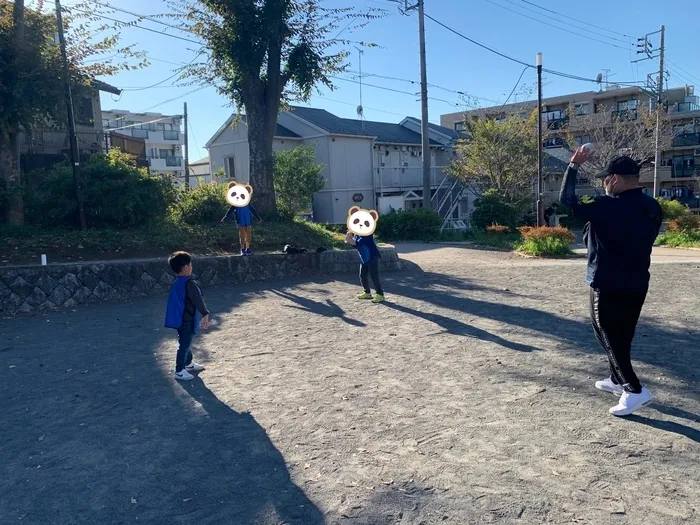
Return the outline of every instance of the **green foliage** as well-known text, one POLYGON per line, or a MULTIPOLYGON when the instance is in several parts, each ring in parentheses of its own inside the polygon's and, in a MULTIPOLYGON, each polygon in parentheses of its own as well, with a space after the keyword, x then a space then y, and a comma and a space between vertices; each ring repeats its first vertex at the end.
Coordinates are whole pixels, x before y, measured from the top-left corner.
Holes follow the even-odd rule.
MULTIPOLYGON (((198 255, 217 255, 229 253, 238 253, 240 249, 237 229, 231 224, 214 227, 207 225, 192 225, 170 219, 145 226, 122 230, 112 229, 69 230, 34 226, 19 226, 0 225, 0 260, 15 264, 39 263, 41 253, 48 254, 49 262, 100 260, 122 258, 163 257, 175 250, 184 249, 198 255)), ((330 233, 320 225, 302 221, 286 221, 282 222, 265 222, 255 225, 253 236, 253 249, 258 252, 271 251, 279 252, 287 242, 305 248, 311 252, 321 245, 327 248, 344 248, 344 235, 330 233)))
POLYGON ((310 145, 303 145, 292 149, 281 151, 275 153, 274 185, 278 208, 280 215, 290 218, 310 209, 313 195, 324 187, 325 181, 321 174, 325 165, 316 163, 314 147, 310 145))
POLYGON ((575 240, 575 235, 566 228, 558 227, 523 227, 519 229, 523 237, 522 241, 516 245, 516 249, 522 253, 533 256, 540 257, 560 257, 567 256, 571 254, 570 244, 575 240))
MULTIPOLYGON (((176 193, 170 180, 150 175, 142 168, 137 167, 129 156, 114 148, 106 155, 93 155, 83 163, 81 172, 85 214, 88 227, 95 228, 109 227, 126 228, 152 223, 165 217, 168 209, 176 201, 176 193)), ((25 188, 25 203, 26 215, 29 222, 47 227, 71 227, 77 224, 77 210, 72 169, 68 161, 55 166, 50 170, 40 170, 30 173, 25 188)))
POLYGON ((669 232, 688 233, 695 233, 700 231, 700 216, 689 214, 680 216, 669 222, 667 229, 669 232))
POLYGON ((229 207, 225 199, 227 186, 223 184, 218 184, 213 182, 209 184, 204 184, 188 191, 181 192, 177 204, 173 207, 172 212, 175 219, 191 225, 202 224, 212 224, 220 221, 229 207))
POLYGON ((674 220, 690 214, 688 207, 684 204, 676 200, 667 199, 667 198, 660 197, 656 199, 662 208, 663 218, 666 221, 674 220))
POLYGON ((657 241, 656 241, 658 245, 671 247, 673 248, 677 247, 686 248, 700 248, 700 230, 691 230, 689 231, 670 231, 658 236, 657 241))
POLYGON ((451 173, 466 184, 481 188, 498 190, 506 202, 517 202, 530 193, 531 178, 536 175, 537 161, 536 117, 532 116, 523 120, 519 115, 512 115, 501 122, 491 118, 465 121, 469 138, 460 140, 456 149, 460 155, 451 165, 451 173))
POLYGON ((437 240, 440 234, 441 219, 435 211, 420 209, 406 211, 399 211, 393 210, 388 214, 380 216, 377 226, 377 234, 380 239, 387 241, 416 240, 437 240))
POLYGON ((515 228, 519 214, 515 206, 507 202, 503 194, 496 189, 492 188, 484 192, 474 203, 474 210, 471 216, 472 225, 477 229, 484 230, 490 225, 497 224, 505 226, 511 229, 515 228))

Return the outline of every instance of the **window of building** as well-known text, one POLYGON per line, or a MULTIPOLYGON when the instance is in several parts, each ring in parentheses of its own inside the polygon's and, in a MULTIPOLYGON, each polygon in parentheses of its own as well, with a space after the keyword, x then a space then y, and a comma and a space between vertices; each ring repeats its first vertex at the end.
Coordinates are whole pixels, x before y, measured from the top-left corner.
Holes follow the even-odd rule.
POLYGON ((589 135, 582 135, 578 136, 575 136, 574 138, 575 144, 579 146, 590 142, 591 140, 589 135))
POLYGON ((75 119, 76 123, 85 126, 94 126, 93 102, 91 98, 83 98, 76 101, 74 108, 75 112, 75 119))
POLYGON ((454 124, 454 130, 457 132, 463 132, 465 128, 465 126, 464 122, 458 122, 454 124))
POLYGON ((637 109, 638 105, 638 101, 635 99, 629 99, 631 100, 619 101, 617 103, 617 111, 622 111, 633 110, 637 109))
POLYGON ((169 157, 174 155, 174 152, 170 149, 159 149, 159 156, 160 158, 164 158, 169 157))
POLYGON ((579 116, 584 115, 590 113, 590 107, 589 103, 583 103, 575 106, 575 115, 579 116))
POLYGON ((229 179, 235 179, 236 175, 235 170, 235 157, 224 157, 224 165, 226 177, 229 179))

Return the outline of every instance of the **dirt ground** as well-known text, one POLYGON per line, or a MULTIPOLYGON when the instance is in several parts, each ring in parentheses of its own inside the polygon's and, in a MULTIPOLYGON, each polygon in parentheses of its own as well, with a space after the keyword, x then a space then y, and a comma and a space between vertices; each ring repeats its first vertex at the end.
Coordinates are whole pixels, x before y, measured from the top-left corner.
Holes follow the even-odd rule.
POLYGON ((196 380, 183 386, 171 378, 175 354, 173 331, 162 329, 164 298, 147 299, 129 304, 109 304, 0 320, 0 394, 3 398, 0 491, 0 523, 57 524, 421 524, 520 524, 663 525, 700 523, 700 252, 659 255, 652 268, 652 287, 637 334, 635 353, 637 372, 659 401, 630 418, 616 419, 606 413, 616 398, 592 387, 608 371, 588 325, 583 260, 539 261, 458 246, 404 245, 398 248, 411 267, 403 272, 383 275, 388 302, 377 306, 353 299, 358 290, 354 279, 281 282, 211 289, 206 296, 216 324, 196 341, 194 357, 208 367, 196 380))

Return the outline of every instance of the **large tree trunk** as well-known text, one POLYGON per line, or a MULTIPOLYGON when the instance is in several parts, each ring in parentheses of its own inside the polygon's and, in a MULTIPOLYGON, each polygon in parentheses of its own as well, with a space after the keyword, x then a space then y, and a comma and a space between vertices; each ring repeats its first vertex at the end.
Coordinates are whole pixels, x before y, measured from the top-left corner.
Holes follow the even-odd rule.
POLYGON ((22 225, 24 221, 23 199, 22 198, 20 182, 20 162, 19 137, 17 133, 11 133, 9 136, 4 138, 0 135, 0 177, 7 193, 7 206, 5 212, 5 219, 8 223, 16 225, 22 225))
POLYGON ((268 115, 268 108, 251 104, 246 104, 246 121, 248 130, 249 162, 250 183, 253 187, 254 193, 254 205, 259 212, 268 217, 277 215, 276 197, 274 187, 274 160, 272 152, 272 147, 276 123, 277 110, 274 113, 275 119, 270 119, 268 115))

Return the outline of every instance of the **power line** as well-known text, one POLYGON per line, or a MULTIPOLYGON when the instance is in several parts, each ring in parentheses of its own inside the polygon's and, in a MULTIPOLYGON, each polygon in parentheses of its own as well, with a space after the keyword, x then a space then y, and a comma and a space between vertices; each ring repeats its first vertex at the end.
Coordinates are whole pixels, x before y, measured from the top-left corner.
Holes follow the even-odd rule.
MULTIPOLYGON (((200 45, 204 42, 193 40, 188 38, 175 35, 154 30, 155 29, 137 25, 132 23, 117 19, 79 9, 72 8, 79 12, 92 16, 112 21, 127 27, 131 27, 140 29, 164 36, 200 45)), ((63 10, 70 13, 71 7, 63 10)))
POLYGON ((504 108, 517 88, 524 74, 529 68, 525 67, 522 71, 516 83, 508 96, 506 100, 501 107, 501 111, 504 108))
POLYGON ((682 72, 687 76, 686 78, 696 79, 693 81, 697 82, 700 82, 700 78, 694 76, 677 64, 673 62, 670 60, 666 59, 667 63, 668 62, 676 68, 681 72, 682 72))
POLYGON ((137 13, 121 8, 116 7, 110 4, 105 2, 101 2, 97 0, 87 0, 97 5, 133 16, 134 16, 141 20, 146 20, 171 28, 184 32, 190 33, 196 35, 193 31, 171 24, 164 22, 160 20, 154 15, 145 15, 137 13))
MULTIPOLYGON (((583 31, 616 41, 620 42, 628 45, 626 46, 631 47, 630 40, 624 40, 595 31, 589 29, 573 26, 583 31)), ((548 15, 544 15, 536 10, 526 7, 522 6, 518 4, 512 0, 502 0, 512 5, 520 7, 520 8, 528 11, 534 13, 539 16, 544 16, 558 23, 562 23, 562 21, 554 17, 548 15)), ((571 25, 568 21, 567 24, 571 25)))
POLYGON ((589 36, 573 31, 570 29, 557 26, 517 11, 496 3, 491 0, 483 0, 488 3, 524 17, 542 24, 570 34, 572 34, 613 47, 629 51, 630 46, 624 47, 589 36))
POLYGON ((193 63, 200 55, 201 57, 202 51, 189 62, 180 66, 179 70, 172 75, 155 84, 148 86, 132 88, 122 88, 126 91, 140 91, 149 89, 157 87, 170 80, 176 76, 181 74, 184 69, 185 68, 193 63))
MULTIPOLYGON (((426 12, 425 16, 445 29, 478 46, 506 59, 527 67, 535 69, 535 66, 496 50, 469 37, 437 20, 428 14, 426 12)), ((599 82, 595 79, 588 78, 549 69, 543 69, 543 71, 553 75, 560 76, 571 79, 595 83, 599 82)), ((624 82, 620 81, 615 84, 635 86, 639 86, 640 82, 624 82)))
MULTIPOLYGON (((431 87, 445 91, 450 93, 481 100, 497 103, 495 100, 477 96, 461 91, 433 84, 428 84, 428 87, 431 87)), ((402 78, 398 77, 394 77, 371 73, 363 73, 361 77, 371 77, 389 80, 400 81, 410 83, 415 85, 419 85, 420 81, 402 78)), ((358 72, 350 70, 349 73, 358 74, 358 72)))
POLYGON ((604 27, 589 23, 558 12, 541 6, 537 4, 527 0, 521 0, 523 3, 528 4, 537 8, 557 15, 580 23, 592 27, 615 34, 629 38, 633 38, 632 36, 605 28, 604 27))
MULTIPOLYGON (((363 82, 362 85, 365 86, 392 92, 413 96, 417 96, 417 94, 412 92, 404 91, 377 85, 369 84, 363 82)), ((433 97, 429 97, 430 101, 431 100, 442 102, 448 104, 452 106, 459 107, 463 105, 443 99, 433 97)), ((359 84, 360 82, 356 80, 334 76, 330 76, 329 78, 359 84)))

